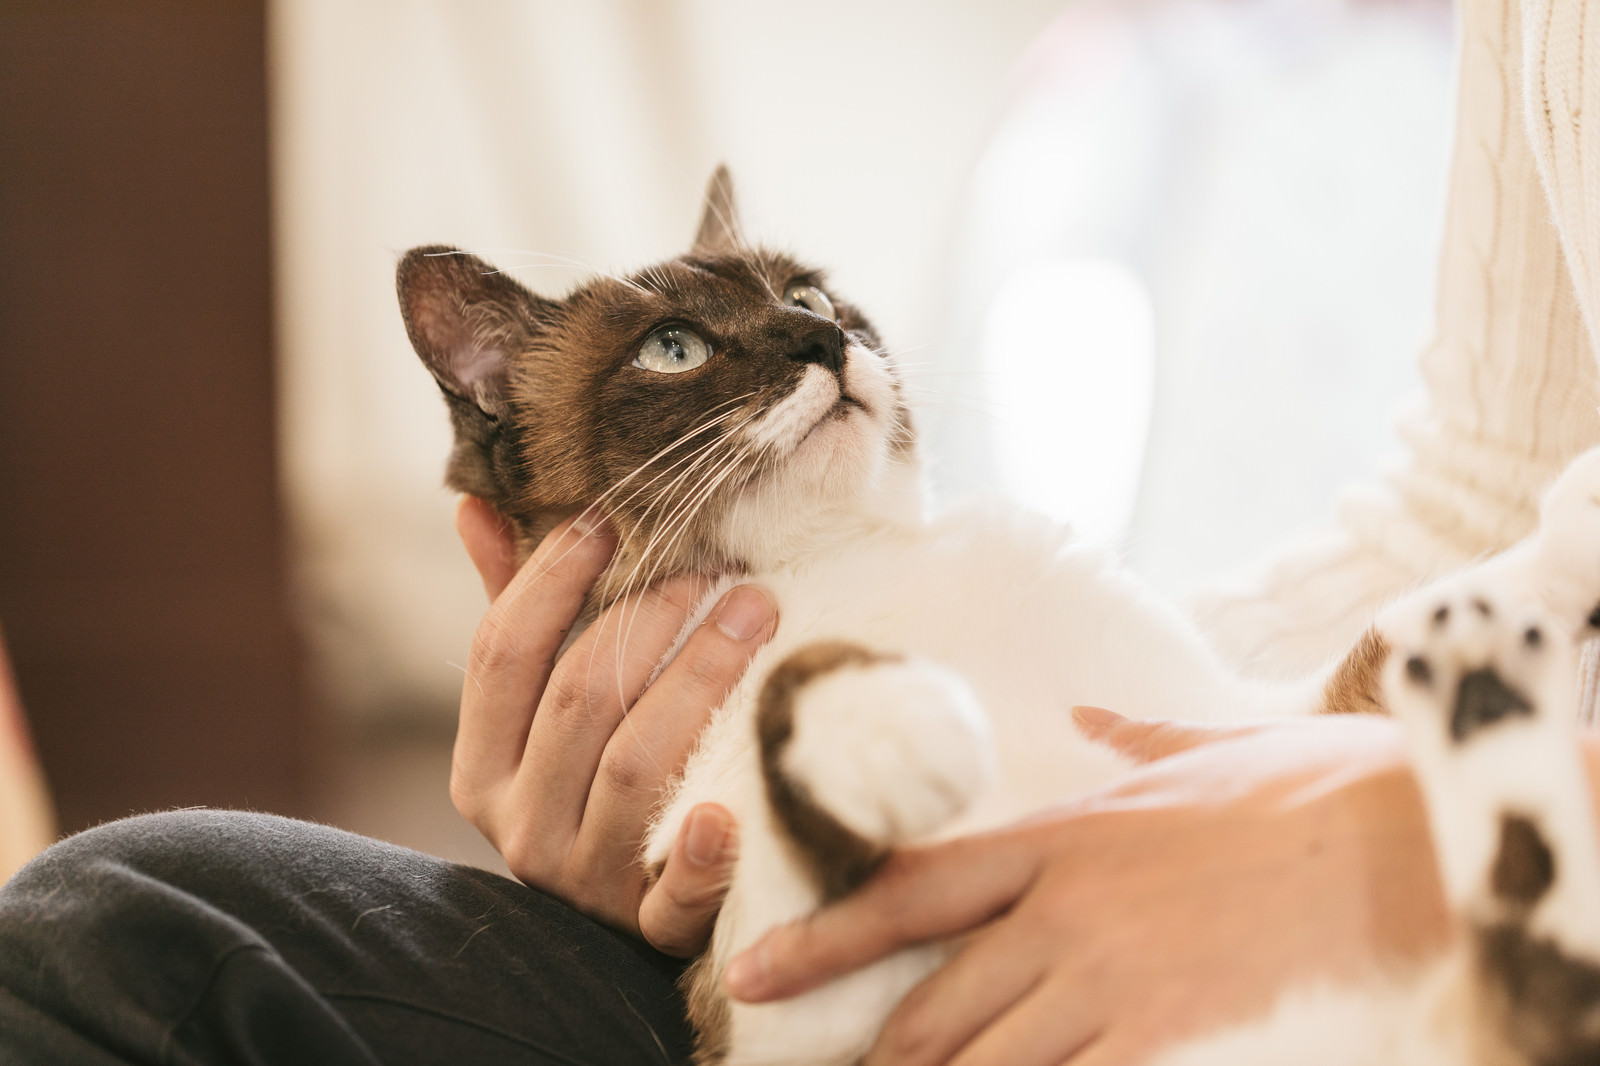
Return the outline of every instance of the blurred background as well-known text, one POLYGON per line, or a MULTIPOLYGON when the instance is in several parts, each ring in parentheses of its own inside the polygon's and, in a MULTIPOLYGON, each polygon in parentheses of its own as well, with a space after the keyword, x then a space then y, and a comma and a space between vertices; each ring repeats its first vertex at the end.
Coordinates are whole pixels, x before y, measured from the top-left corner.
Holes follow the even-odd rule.
POLYGON ((494 857, 450 811, 445 790, 456 697, 482 591, 452 533, 453 498, 439 486, 449 433, 435 387, 410 352, 393 300, 392 264, 409 245, 444 241, 478 251, 536 290, 558 296, 593 270, 628 269, 685 249, 711 168, 732 165, 749 235, 828 267, 835 288, 869 310, 914 382, 937 496, 1003 491, 1071 523, 1181 598, 1333 517, 1342 486, 1375 477, 1394 448, 1391 423, 1418 392, 1414 355, 1426 339, 1450 125, 1453 24, 1444 0, 820 0, 801 6, 746 0, 189 0, 10 0, 0 9, 0 621, 63 832, 138 810, 198 804, 246 806, 320 818, 451 857, 493 865, 494 857))

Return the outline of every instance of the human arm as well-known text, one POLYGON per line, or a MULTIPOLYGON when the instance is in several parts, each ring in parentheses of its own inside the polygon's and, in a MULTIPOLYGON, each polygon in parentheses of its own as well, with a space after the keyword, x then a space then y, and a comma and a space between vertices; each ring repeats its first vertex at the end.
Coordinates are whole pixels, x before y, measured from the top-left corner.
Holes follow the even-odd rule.
POLYGON ((20 697, 10 669, 3 630, 0 630, 0 883, 49 845, 55 834, 54 816, 45 782, 32 743, 20 697))
POLYGON ((727 593, 655 682, 645 683, 706 589, 705 579, 686 577, 668 580, 607 610, 558 658, 562 643, 615 546, 610 532, 566 522, 556 528, 519 570, 505 522, 484 502, 467 496, 457 511, 457 529, 492 601, 473 639, 452 766, 451 796, 459 811, 495 845, 516 877, 670 954, 689 955, 702 948, 722 897, 737 838, 731 814, 707 803, 691 811, 659 878, 652 882, 639 857, 643 836, 661 791, 681 767, 707 718, 776 627, 775 607, 761 590, 743 586, 727 593))
POLYGON ((1139 758, 1156 760, 1095 796, 998 831, 898 854, 860 892, 800 923, 777 930, 733 963, 729 989, 742 999, 767 1000, 795 993, 908 944, 966 934, 958 956, 908 995, 886 1026, 868 1062, 1104 1066, 1139 1062, 1165 1043, 1265 1012, 1280 989, 1297 979, 1358 973, 1378 958, 1417 958, 1443 943, 1449 932, 1421 801, 1395 725, 1383 720, 1321 720, 1211 729, 1130 722, 1090 713, 1079 718, 1091 733, 1139 758))

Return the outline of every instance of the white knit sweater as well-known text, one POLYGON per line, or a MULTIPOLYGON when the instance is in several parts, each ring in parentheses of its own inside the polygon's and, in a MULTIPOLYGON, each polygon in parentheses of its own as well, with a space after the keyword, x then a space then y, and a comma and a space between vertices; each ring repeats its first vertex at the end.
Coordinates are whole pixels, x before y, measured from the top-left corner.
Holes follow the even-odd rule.
POLYGON ((1600 392, 1594 355, 1600 314, 1600 0, 1461 0, 1456 127, 1437 284, 1434 336, 1420 357, 1430 405, 1425 419, 1399 427, 1410 459, 1381 485, 1360 490, 1342 507, 1336 529, 1275 559, 1241 586, 1199 599, 1195 612, 1222 652, 1242 667, 1268 673, 1309 670, 1351 644, 1380 604, 1405 590, 1483 554, 1504 548, 1533 529, 1541 491, 1575 454, 1600 442, 1600 392))

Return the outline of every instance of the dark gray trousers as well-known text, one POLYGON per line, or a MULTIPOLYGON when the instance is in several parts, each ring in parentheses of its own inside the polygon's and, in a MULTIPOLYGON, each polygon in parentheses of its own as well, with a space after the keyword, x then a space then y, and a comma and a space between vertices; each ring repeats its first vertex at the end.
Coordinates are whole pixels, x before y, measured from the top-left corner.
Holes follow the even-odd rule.
POLYGON ((102 826, 57 844, 0 889, 0 1061, 4 1066, 233 1063, 337 1066, 360 1064, 550 1064, 598 1066, 687 1062, 690 1038, 674 983, 679 966, 640 943, 602 927, 548 896, 506 879, 329 828, 265 815, 202 810, 144 816, 102 826))

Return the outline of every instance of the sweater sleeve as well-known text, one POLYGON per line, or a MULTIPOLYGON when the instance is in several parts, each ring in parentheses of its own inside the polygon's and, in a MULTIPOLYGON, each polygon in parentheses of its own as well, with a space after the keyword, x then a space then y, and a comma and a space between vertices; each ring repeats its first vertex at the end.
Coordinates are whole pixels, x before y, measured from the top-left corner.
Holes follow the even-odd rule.
POLYGON ((1575 455, 1600 442, 1595 332, 1600 292, 1600 0, 1460 0, 1455 130, 1436 286, 1434 334, 1419 357, 1429 402, 1424 415, 1399 427, 1407 459, 1380 482, 1349 492, 1334 527, 1315 540, 1291 546, 1253 571, 1197 597, 1193 612, 1225 658, 1248 671, 1272 674, 1313 669, 1351 645, 1382 603, 1434 577, 1511 544, 1534 529, 1541 491, 1575 455))

